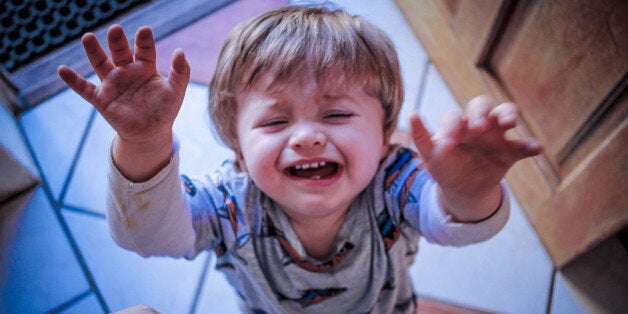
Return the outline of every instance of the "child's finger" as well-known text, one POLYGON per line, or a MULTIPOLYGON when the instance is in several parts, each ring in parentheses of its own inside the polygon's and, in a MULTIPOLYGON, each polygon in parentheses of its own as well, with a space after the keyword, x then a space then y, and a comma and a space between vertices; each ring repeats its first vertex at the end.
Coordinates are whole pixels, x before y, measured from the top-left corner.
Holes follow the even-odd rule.
POLYGON ((87 55, 89 61, 98 77, 102 81, 105 76, 115 67, 111 61, 96 37, 93 33, 87 33, 81 38, 81 42, 87 55))
POLYGON ((57 73, 66 84, 79 95, 87 101, 96 106, 97 86, 88 81, 79 75, 73 70, 65 65, 60 65, 57 70, 57 73))
POLYGON ((451 110, 443 115, 441 118, 441 129, 435 137, 440 138, 448 138, 452 139, 457 142, 460 140, 463 134, 467 129, 467 118, 462 116, 461 112, 457 110, 451 110))
POLYGON ((468 125, 470 129, 482 130, 488 127, 489 124, 488 115, 491 110, 494 106, 494 102, 492 98, 483 95, 474 98, 467 103, 466 112, 468 119, 468 125))
POLYGON ((531 139, 509 141, 510 149, 515 159, 513 163, 521 159, 529 157, 535 156, 541 153, 543 149, 541 144, 536 139, 530 138, 531 139))
POLYGON ((107 34, 108 45, 111 53, 111 57, 114 65, 119 66, 123 66, 133 62, 133 55, 127 38, 122 27, 116 24, 110 27, 107 34))
POLYGON ((137 61, 141 61, 154 64, 156 61, 156 50, 152 30, 148 27, 145 26, 138 29, 135 38, 135 48, 134 46, 135 60, 137 61))
POLYGON ((490 118, 495 120, 498 126, 503 129, 510 129, 515 127, 517 123, 518 117, 518 110, 515 104, 510 102, 506 102, 501 104, 490 111, 489 116, 490 118))
POLYGON ((184 95, 190 76, 190 67, 185 57, 184 53, 182 49, 176 49, 173 54, 171 68, 169 73, 168 80, 170 84, 180 95, 184 95))
POLYGON ((414 143, 418 150, 423 160, 425 161, 429 159, 432 153, 433 148, 433 144, 430 133, 426 128, 421 120, 416 113, 412 113, 410 117, 411 131, 412 138, 414 143))

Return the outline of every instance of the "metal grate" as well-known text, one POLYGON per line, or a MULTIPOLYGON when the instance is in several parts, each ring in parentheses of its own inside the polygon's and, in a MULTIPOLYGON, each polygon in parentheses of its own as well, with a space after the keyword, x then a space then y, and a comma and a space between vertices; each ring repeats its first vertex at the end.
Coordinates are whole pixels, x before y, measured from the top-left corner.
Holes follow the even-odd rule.
POLYGON ((50 52, 70 41, 80 37, 84 32, 92 30, 100 26, 137 5, 149 1, 147 0, 2 0, 0 4, 0 61, 5 69, 12 72, 50 52))

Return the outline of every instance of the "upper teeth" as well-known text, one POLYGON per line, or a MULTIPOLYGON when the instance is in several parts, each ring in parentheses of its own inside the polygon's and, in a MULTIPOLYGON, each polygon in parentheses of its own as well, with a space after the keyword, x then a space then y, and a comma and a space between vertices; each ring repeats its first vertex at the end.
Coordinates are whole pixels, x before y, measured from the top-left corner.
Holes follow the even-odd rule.
POLYGON ((323 160, 322 162, 318 162, 306 164, 296 165, 295 168, 298 169, 305 169, 322 167, 326 165, 326 164, 323 160))

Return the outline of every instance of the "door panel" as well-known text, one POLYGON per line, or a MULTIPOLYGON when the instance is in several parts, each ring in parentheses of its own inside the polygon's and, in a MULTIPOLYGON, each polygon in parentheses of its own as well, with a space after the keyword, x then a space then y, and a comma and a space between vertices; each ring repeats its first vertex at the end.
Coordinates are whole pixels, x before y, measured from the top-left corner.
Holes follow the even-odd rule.
POLYGON ((396 0, 434 64, 461 106, 479 93, 490 94, 502 101, 515 101, 521 110, 522 125, 512 132, 514 137, 534 136, 543 142, 545 149, 543 155, 518 162, 508 174, 507 178, 518 200, 545 246, 555 265, 560 267, 628 225, 628 91, 628 2, 619 0, 476 1, 396 0))
MULTIPOLYGON (((622 33, 627 36, 626 24, 610 24, 622 11, 617 7, 628 7, 616 1, 563 0, 559 1, 537 1, 527 7, 522 25, 508 25, 517 29, 513 31, 504 30, 513 36, 498 42, 497 51, 488 62, 489 68, 503 84, 509 95, 520 105, 531 130, 546 145, 546 155, 561 178, 567 175, 560 166, 586 134, 585 123, 596 125, 595 119, 617 103, 603 101, 617 88, 623 88, 621 82, 628 69, 628 49, 626 42, 617 37, 622 33)), ((628 12, 623 12, 625 18, 628 12)))

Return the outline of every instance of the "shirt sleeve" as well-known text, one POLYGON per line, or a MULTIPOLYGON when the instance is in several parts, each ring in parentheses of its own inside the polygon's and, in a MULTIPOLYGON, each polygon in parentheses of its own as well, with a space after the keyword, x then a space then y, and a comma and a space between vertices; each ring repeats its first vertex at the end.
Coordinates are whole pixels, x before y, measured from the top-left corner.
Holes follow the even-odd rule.
POLYGON ((510 204, 509 199, 509 191, 505 181, 501 181, 502 193, 502 199, 498 209, 488 218, 480 222, 474 223, 465 223, 455 222, 452 216, 446 213, 439 202, 437 194, 437 184, 415 154, 410 150, 402 148, 392 153, 389 159, 385 162, 383 174, 383 186, 388 199, 387 203, 392 215, 403 225, 407 225, 418 232, 429 241, 435 243, 443 245, 460 246, 485 241, 499 232, 505 225, 509 217, 510 204))
POLYGON ((179 157, 178 152, 178 144, 175 143, 172 156, 168 165, 148 181, 137 183, 130 182, 117 170, 110 156, 109 163, 109 191, 107 209, 107 217, 113 239, 119 246, 138 253, 143 256, 161 255, 192 258, 195 254, 195 236, 191 213, 185 198, 178 172, 179 157))
POLYGON ((423 186, 422 198, 420 202, 419 221, 421 233, 428 241, 444 245, 461 246, 484 241, 496 235, 504 226, 508 220, 510 211, 510 204, 508 187, 505 182, 501 182, 502 193, 502 197, 500 205, 496 211, 488 218, 480 222, 474 223, 461 223, 453 221, 452 216, 446 213, 441 206, 437 196, 437 183, 432 180, 423 186))

